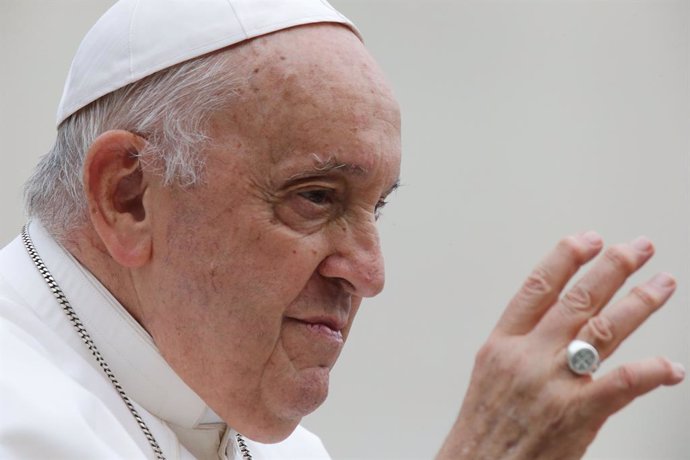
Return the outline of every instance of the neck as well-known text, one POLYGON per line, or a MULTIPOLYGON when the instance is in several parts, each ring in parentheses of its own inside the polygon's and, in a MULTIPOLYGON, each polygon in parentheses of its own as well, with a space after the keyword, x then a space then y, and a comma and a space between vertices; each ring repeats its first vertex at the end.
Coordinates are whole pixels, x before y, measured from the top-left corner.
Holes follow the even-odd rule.
POLYGON ((88 224, 70 233, 70 237, 58 240, 60 244, 78 260, 81 265, 91 272, 136 320, 140 325, 146 329, 141 312, 140 304, 132 279, 132 270, 117 263, 111 256, 95 230, 88 224))

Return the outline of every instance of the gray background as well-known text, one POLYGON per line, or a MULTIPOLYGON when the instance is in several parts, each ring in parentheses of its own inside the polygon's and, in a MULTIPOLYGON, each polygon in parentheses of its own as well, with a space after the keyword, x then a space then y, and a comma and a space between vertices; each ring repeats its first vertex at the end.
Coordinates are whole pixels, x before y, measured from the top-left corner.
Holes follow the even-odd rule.
MULTIPOLYGON (((690 206, 688 161, 690 100, 688 91, 690 7, 687 1, 388 1, 332 0, 332 4, 354 20, 389 77, 401 103, 404 115, 402 188, 395 194, 380 223, 387 263, 387 288, 379 297, 365 303, 341 360, 333 373, 330 400, 304 423, 321 436, 335 459, 431 459, 455 417, 469 377, 474 354, 530 268, 562 235, 596 228, 608 242, 625 241, 643 233, 655 241, 658 254, 633 281, 641 281, 660 269, 674 273, 680 282, 676 296, 605 364, 603 372, 624 361, 661 354, 690 366, 689 344, 690 206)), ((49 148, 54 134, 54 115, 71 56, 87 29, 112 2, 103 0, 0 0, 0 135, 3 161, 0 170, 0 243, 10 241, 23 223, 20 187, 39 156, 49 148)), ((609 421, 588 452, 588 459, 690 459, 690 403, 688 382, 647 395, 609 421)))

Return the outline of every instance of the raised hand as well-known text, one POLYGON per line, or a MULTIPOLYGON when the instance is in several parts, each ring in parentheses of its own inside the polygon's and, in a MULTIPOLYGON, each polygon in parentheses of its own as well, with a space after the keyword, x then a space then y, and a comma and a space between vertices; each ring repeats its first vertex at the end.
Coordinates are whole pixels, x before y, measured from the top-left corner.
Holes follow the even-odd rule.
POLYGON ((589 375, 577 375, 569 369, 566 348, 575 338, 594 346, 603 361, 656 310, 666 302, 675 289, 675 280, 668 274, 660 273, 613 304, 608 303, 630 275, 639 269, 655 253, 652 243, 643 236, 629 243, 609 247, 580 280, 564 293, 564 288, 581 266, 594 258, 604 247, 601 238, 593 231, 581 235, 564 238, 535 269, 509 304, 489 338, 477 355, 471 381, 458 418, 437 458, 442 459, 575 459, 581 457, 607 418, 639 396, 663 385, 673 385, 683 380, 685 372, 681 366, 661 357, 626 364, 596 379, 589 375))

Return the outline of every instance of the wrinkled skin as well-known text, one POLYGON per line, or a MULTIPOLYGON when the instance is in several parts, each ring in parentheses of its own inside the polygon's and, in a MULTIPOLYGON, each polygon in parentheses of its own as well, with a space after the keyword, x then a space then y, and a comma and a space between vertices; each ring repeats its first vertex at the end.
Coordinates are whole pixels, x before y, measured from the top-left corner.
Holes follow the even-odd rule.
MULTIPOLYGON (((91 224, 68 247, 107 287, 150 334, 169 364, 229 425, 258 441, 273 442, 286 438, 304 416, 320 405, 327 396, 329 373, 339 355, 362 298, 376 295, 383 288, 384 272, 375 222, 378 209, 398 181, 400 162, 400 124, 398 107, 377 65, 349 29, 334 25, 302 26, 258 38, 226 51, 234 68, 244 68, 249 76, 231 107, 213 116, 205 184, 187 189, 163 186, 157 170, 130 155, 145 148, 147 140, 126 131, 109 131, 98 137, 87 154, 84 179, 91 224)), ((564 348, 575 336, 594 343, 604 358, 671 295, 676 283, 667 275, 641 286, 617 303, 603 308, 625 279, 651 257, 653 249, 647 240, 611 247, 571 291, 560 292, 579 267, 600 253, 603 244, 594 233, 564 239, 538 267, 512 301, 477 358, 473 376, 459 416, 439 454, 439 458, 496 459, 578 459, 608 416, 641 394, 661 385, 682 381, 682 371, 662 358, 631 364, 598 379, 574 376, 566 367, 564 348)))
POLYGON ((602 241, 596 233, 589 233, 565 238, 536 268, 510 303, 488 340, 477 355, 471 381, 457 421, 437 459, 576 459, 581 457, 607 418, 637 397, 659 386, 676 384, 683 379, 685 370, 661 357, 626 365, 594 380, 589 376, 576 376, 568 369, 565 350, 569 342, 576 338, 594 344, 603 360, 653 312, 663 305, 675 289, 675 280, 669 274, 659 274, 611 305, 605 306, 628 276, 641 267, 653 254, 652 242, 644 238, 608 248, 589 271, 567 292, 561 291, 580 266, 595 257, 602 250, 602 241))
POLYGON ((398 179, 400 158, 399 110, 377 69, 356 37, 340 26, 321 26, 283 32, 279 41, 267 36, 238 51, 253 59, 254 74, 233 109, 212 119, 215 146, 208 150, 208 177, 204 186, 192 191, 161 189, 158 212, 166 214, 156 226, 158 259, 136 286, 147 309, 141 315, 165 358, 219 415, 251 438, 270 442, 286 437, 305 415, 317 408, 327 397, 329 371, 334 366, 362 298, 378 294, 384 286, 384 272, 375 220, 377 209, 398 179))
MULTIPOLYGON (((376 214, 398 181, 400 162, 400 111, 379 69, 352 31, 337 24, 298 27, 256 39, 228 50, 228 79, 245 76, 230 107, 212 116, 204 184, 184 189, 162 185, 155 166, 111 153, 145 148, 145 140, 121 130, 102 134, 90 151, 85 182, 92 190, 92 221, 107 254, 126 272, 112 276, 100 267, 91 268, 152 336, 164 358, 219 416, 251 439, 270 443, 286 438, 303 417, 326 400, 330 372, 344 344, 362 298, 377 295, 384 285, 384 270, 376 225, 376 214), (100 199, 110 193, 115 199, 100 199)), ((92 267, 96 264, 82 253, 81 260, 92 267)))

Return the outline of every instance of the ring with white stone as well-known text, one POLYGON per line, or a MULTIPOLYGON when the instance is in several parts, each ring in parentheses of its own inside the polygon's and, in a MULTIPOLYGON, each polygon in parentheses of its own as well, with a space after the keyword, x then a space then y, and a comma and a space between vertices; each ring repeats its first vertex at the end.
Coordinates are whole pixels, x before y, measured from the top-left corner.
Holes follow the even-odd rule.
POLYGON ((574 340, 567 346, 567 359, 570 370, 576 374, 581 375, 589 375, 596 371, 600 364, 599 354, 595 347, 589 343, 581 340, 574 340))

